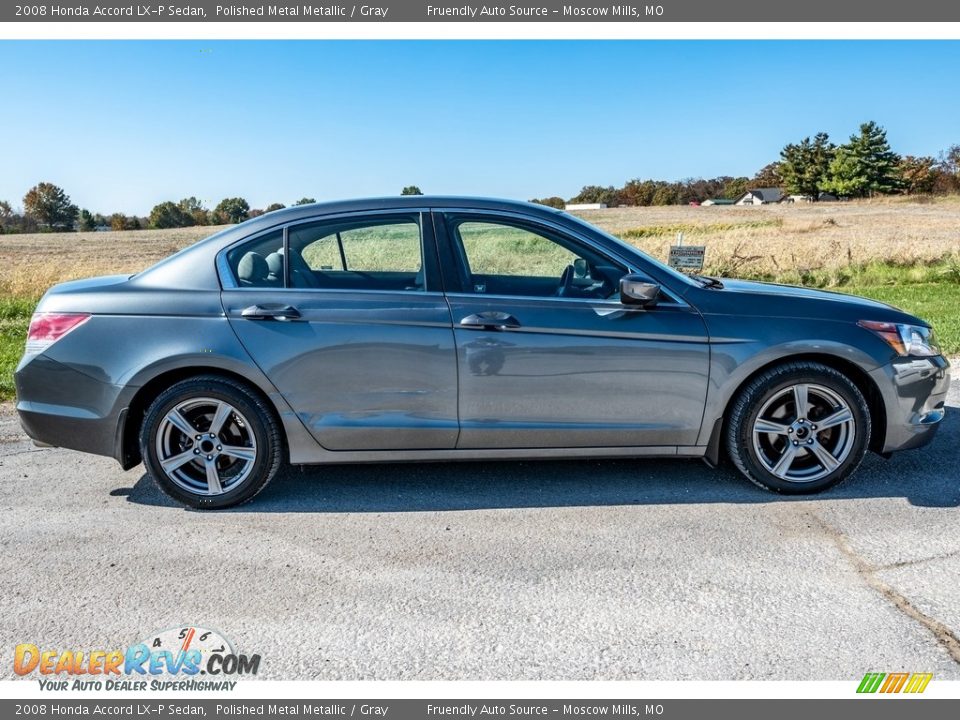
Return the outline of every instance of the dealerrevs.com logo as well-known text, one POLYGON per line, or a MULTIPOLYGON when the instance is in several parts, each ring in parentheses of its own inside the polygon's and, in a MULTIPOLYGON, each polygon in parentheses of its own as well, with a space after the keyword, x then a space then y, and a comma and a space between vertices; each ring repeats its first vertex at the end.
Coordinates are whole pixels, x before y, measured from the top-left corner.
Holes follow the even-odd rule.
POLYGON ((14 654, 14 672, 21 677, 38 673, 41 690, 232 690, 237 682, 231 678, 239 676, 255 676, 259 670, 261 656, 236 653, 230 641, 217 631, 197 626, 186 626, 153 633, 142 641, 121 649, 46 649, 31 643, 17 644, 14 654))

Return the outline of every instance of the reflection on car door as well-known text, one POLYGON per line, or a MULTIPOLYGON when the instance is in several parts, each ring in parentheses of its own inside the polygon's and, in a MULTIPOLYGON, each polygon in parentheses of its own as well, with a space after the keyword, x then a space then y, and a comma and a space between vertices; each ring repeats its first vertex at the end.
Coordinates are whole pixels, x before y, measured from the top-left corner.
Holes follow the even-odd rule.
POLYGON ((262 248, 254 242, 236 250, 231 262, 239 276, 236 288, 225 288, 221 296, 225 312, 245 348, 324 448, 334 450, 452 449, 457 437, 456 359, 449 310, 439 286, 434 238, 429 218, 416 251, 396 247, 396 242, 419 242, 421 213, 329 220, 289 228, 262 248), (282 268, 264 280, 249 268, 262 265, 255 255, 272 260, 266 265, 282 268), (410 253, 415 251, 420 268, 411 266, 410 253), (413 223, 415 236, 408 233, 408 224, 413 223))
MULTIPOLYGON (((503 248, 481 248, 489 259, 482 273, 473 273, 457 227, 463 222, 486 222, 518 227, 516 218, 474 212, 467 214, 450 213, 439 220, 447 257, 459 258, 459 273, 445 274, 446 285, 462 291, 448 293, 459 360, 460 448, 530 448, 694 445, 700 428, 707 386, 709 353, 705 324, 699 314, 683 302, 665 302, 646 311, 622 305, 615 299, 546 296, 542 276, 496 278, 496 257, 513 252, 503 267, 514 268, 524 248, 535 247, 536 239, 508 238, 503 248), (492 294, 486 291, 497 282, 501 288, 528 288, 539 296, 492 294)), ((557 229, 540 228, 526 220, 519 227, 556 239, 557 229)), ((566 237, 567 250, 596 259, 595 248, 577 251, 575 238, 566 237)), ((549 269, 553 260, 538 251, 529 261, 549 269)), ((557 276, 551 288, 558 292, 562 280, 557 276)))

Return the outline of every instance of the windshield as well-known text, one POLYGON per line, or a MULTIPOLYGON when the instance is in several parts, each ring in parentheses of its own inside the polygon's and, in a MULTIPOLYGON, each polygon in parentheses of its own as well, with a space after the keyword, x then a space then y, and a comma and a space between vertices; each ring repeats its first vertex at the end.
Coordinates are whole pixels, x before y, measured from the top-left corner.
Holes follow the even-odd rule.
POLYGON ((692 285, 699 288, 703 285, 690 277, 674 269, 652 257, 638 248, 625 242, 619 238, 580 218, 569 213, 564 212, 563 214, 577 223, 586 227, 634 253, 639 254, 648 261, 669 276, 681 281, 688 285, 692 285))

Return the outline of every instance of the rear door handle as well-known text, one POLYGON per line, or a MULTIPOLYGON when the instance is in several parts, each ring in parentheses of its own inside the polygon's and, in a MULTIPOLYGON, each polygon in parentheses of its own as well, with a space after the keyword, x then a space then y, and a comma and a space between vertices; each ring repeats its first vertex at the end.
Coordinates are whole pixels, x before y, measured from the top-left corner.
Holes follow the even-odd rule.
POLYGON ((487 311, 466 316, 460 322, 460 326, 465 329, 502 330, 517 328, 521 327, 520 323, 515 317, 508 313, 499 311, 487 311))
POLYGON ((254 320, 278 320, 283 321, 296 320, 301 318, 301 314, 294 306, 279 304, 267 304, 265 305, 255 305, 245 308, 241 314, 243 318, 254 320))

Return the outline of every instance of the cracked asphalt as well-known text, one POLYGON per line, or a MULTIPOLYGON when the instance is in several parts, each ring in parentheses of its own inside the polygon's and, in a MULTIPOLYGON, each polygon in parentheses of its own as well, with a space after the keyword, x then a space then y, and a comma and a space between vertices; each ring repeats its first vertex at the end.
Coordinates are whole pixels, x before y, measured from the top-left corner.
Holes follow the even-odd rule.
MULTIPOLYGON (((139 467, 124 473, 111 460, 29 445, 9 408, 0 413, 0 600, 4 609, 0 649, 23 641, 60 649, 114 648, 143 639, 152 631, 193 623, 221 630, 241 652, 262 654, 260 678, 291 679, 858 679, 867 671, 927 671, 942 679, 960 679, 960 383, 955 379, 942 432, 931 446, 885 461, 871 454, 853 479, 823 496, 787 500, 752 487, 727 466, 715 472, 697 461, 598 461, 344 466, 287 471, 253 503, 233 511, 203 513, 184 510, 165 500, 139 467)), ((11 677, 12 664, 1 663, 0 676, 11 677)))

